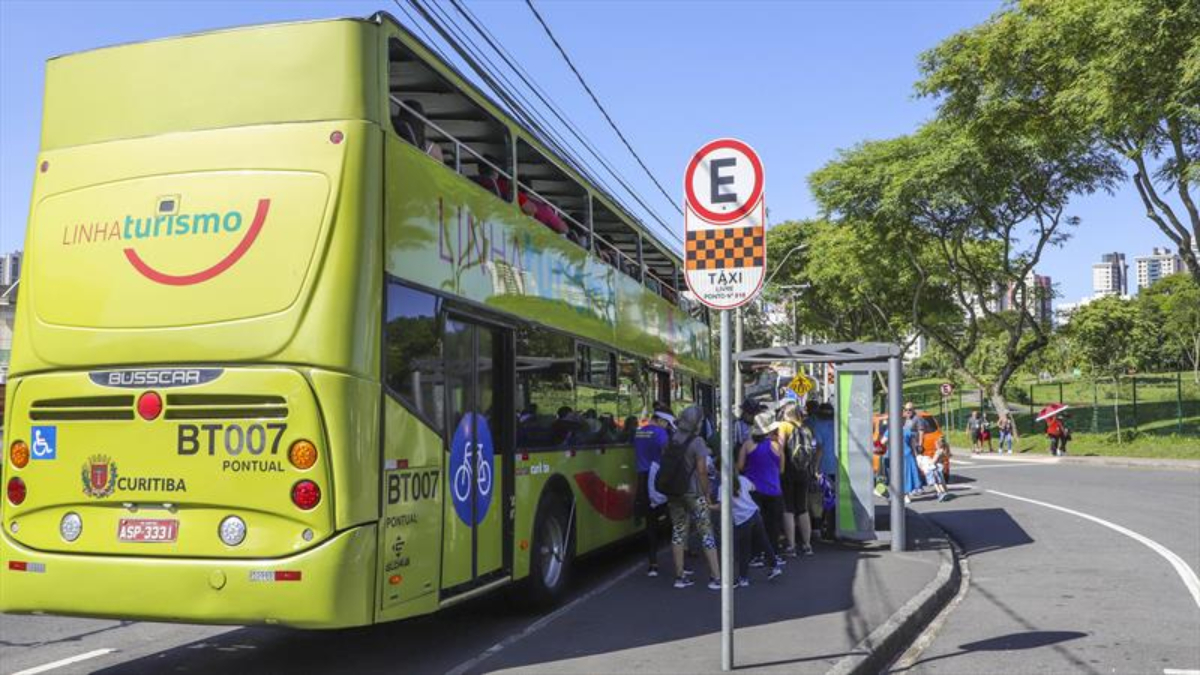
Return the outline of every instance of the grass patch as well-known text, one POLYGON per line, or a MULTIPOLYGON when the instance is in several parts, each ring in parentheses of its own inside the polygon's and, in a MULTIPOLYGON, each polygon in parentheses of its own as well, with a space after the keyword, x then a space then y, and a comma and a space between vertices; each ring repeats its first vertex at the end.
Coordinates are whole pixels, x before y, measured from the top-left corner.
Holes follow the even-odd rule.
MULTIPOLYGON (((1093 456, 1200 460, 1200 437, 1193 435, 1166 434, 1162 435, 1133 432, 1122 432, 1122 443, 1117 443, 1115 434, 1100 434, 1074 433, 1068 448, 1069 454, 1075 456, 1093 456)), ((1014 454, 1049 456, 1049 441, 1045 434, 1023 436, 1014 446, 1014 454)), ((961 457, 970 456, 970 442, 965 432, 951 432, 948 436, 957 456, 961 457)), ((997 445, 993 439, 993 446, 997 445)))

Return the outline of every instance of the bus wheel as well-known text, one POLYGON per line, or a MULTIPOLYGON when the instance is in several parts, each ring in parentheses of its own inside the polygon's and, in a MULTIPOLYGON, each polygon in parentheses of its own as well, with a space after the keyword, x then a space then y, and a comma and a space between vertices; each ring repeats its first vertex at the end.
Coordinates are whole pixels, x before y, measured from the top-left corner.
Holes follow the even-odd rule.
POLYGON ((530 563, 530 599, 536 604, 544 606, 553 604, 559 600, 566 588, 572 561, 572 550, 571 533, 569 527, 570 510, 568 502, 558 495, 548 494, 540 503, 536 516, 530 563))

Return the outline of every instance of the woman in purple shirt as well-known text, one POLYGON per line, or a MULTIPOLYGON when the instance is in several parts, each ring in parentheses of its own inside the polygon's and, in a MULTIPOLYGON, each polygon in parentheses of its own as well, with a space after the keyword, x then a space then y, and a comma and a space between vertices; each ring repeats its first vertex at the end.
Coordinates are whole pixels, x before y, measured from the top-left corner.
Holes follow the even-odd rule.
MULTIPOLYGON (((738 452, 737 470, 754 484, 753 498, 760 508, 771 546, 778 546, 783 532, 783 500, 781 482, 784 458, 782 449, 777 437, 778 424, 773 413, 766 411, 755 416, 750 439, 743 443, 738 452)), ((765 558, 766 551, 756 553, 754 566, 761 566, 760 558, 765 558)))

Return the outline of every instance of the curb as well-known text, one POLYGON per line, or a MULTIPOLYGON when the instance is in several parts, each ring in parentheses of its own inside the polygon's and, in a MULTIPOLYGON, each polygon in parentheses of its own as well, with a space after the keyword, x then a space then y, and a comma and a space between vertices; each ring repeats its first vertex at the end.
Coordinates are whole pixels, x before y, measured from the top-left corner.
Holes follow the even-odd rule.
POLYGON ((826 675, 873 675, 885 671, 891 663, 905 652, 912 643, 958 592, 961 582, 961 574, 958 562, 958 554, 945 531, 919 513, 909 510, 908 516, 922 521, 946 539, 947 548, 939 552, 942 558, 937 575, 930 583, 892 615, 887 621, 853 647, 853 654, 842 658, 828 671, 826 675))
POLYGON ((993 455, 988 453, 973 456, 986 461, 1025 463, 1062 464, 1101 466, 1114 466, 1130 468, 1145 468, 1200 471, 1200 460, 1160 458, 1150 458, 1080 455, 1069 455, 1057 457, 1041 455, 993 455))

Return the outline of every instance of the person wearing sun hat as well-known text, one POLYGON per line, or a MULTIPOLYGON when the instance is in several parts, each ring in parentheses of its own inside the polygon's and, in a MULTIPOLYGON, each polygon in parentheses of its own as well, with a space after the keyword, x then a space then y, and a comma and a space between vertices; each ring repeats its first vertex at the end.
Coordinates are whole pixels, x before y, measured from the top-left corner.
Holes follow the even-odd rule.
MULTIPOLYGON (((781 478, 784 467, 783 449, 777 438, 779 425, 771 411, 763 411, 755 415, 751 429, 751 438, 738 449, 737 470, 747 477, 755 486, 753 496, 762 513, 769 540, 773 546, 777 546, 783 533, 783 498, 781 478)), ((767 551, 758 551, 752 566, 763 566, 767 551)))

